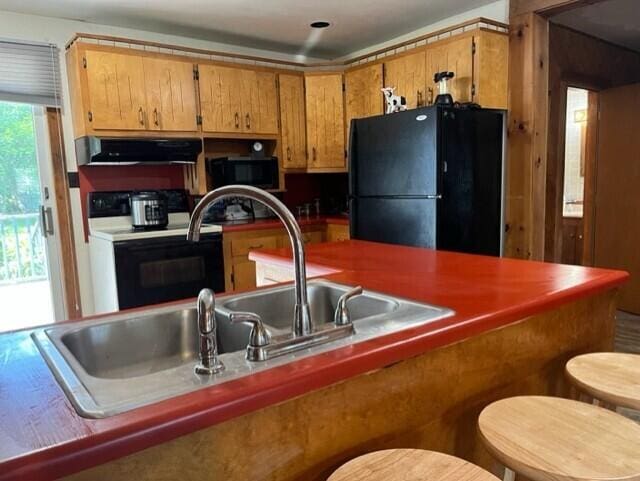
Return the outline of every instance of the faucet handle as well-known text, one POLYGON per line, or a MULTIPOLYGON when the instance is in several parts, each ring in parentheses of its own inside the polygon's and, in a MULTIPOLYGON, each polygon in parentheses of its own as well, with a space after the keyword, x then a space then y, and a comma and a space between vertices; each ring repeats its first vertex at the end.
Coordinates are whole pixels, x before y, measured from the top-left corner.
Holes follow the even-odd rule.
POLYGON ((268 345, 271 339, 271 335, 264 325, 260 316, 254 313, 248 312, 232 312, 229 317, 231 324, 240 323, 244 323, 252 325, 250 336, 249 346, 254 347, 260 347, 268 345))
POLYGON ((360 285, 343 294, 339 299, 336 308, 334 316, 334 322, 336 326, 340 326, 349 325, 351 322, 350 314, 347 308, 347 301, 354 297, 363 294, 363 289, 360 285))

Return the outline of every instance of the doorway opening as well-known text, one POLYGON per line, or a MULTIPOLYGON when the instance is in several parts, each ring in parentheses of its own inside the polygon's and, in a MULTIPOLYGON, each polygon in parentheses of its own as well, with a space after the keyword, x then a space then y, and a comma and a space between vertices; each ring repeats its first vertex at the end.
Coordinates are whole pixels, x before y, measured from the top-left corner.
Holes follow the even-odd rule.
POLYGON ((51 234, 55 224, 55 212, 51 202, 54 193, 50 191, 51 162, 49 141, 44 107, 27 104, 0 101, 0 304, 3 310, 0 325, 0 331, 12 330, 51 322, 64 317, 64 310, 58 250, 55 239, 51 234))
POLYGON ((566 93, 565 129, 562 210, 562 247, 561 262, 566 264, 587 265, 591 263, 592 253, 593 196, 597 151, 598 95, 595 91, 577 87, 567 86, 566 93))

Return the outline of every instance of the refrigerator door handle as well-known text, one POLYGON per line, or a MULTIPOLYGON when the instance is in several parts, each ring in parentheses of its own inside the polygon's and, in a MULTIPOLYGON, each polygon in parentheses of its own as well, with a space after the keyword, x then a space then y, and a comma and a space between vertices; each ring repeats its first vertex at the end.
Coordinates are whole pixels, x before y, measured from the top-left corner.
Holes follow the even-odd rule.
POLYGON ((427 194, 426 199, 435 199, 437 200, 442 199, 442 195, 441 194, 437 194, 435 195, 428 195, 427 194))

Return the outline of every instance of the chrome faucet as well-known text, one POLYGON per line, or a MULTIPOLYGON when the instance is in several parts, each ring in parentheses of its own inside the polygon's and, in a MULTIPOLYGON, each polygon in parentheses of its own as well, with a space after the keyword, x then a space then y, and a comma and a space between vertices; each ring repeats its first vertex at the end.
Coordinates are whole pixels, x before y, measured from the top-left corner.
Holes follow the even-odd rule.
POLYGON ((215 374, 224 370, 224 366, 218 357, 217 341, 216 334, 217 328, 215 314, 215 296, 212 290, 205 288, 200 291, 197 302, 198 327, 200 335, 200 351, 199 353, 200 361, 195 367, 195 373, 203 375, 210 375, 215 374))
POLYGON ((231 185, 218 188, 206 194, 195 207, 188 226, 187 240, 198 241, 204 213, 209 205, 218 200, 231 197, 244 197, 261 203, 274 212, 284 224, 293 250, 295 277, 295 301, 292 331, 295 338, 309 335, 314 331, 308 302, 306 278, 304 243, 301 231, 293 215, 283 203, 272 195, 261 189, 250 186, 238 185, 231 185))

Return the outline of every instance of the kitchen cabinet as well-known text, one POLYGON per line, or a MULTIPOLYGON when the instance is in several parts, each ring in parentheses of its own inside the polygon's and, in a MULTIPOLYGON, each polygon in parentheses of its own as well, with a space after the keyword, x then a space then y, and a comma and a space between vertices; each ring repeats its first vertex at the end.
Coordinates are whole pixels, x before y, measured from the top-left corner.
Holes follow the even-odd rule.
MULTIPOLYGON (((267 229, 251 229, 249 225, 246 230, 230 232, 223 232, 223 248, 225 271, 225 291, 245 290, 257 287, 255 263, 249 259, 249 252, 260 249, 272 249, 290 246, 289 238, 284 228, 279 227, 267 229)), ((324 242, 325 225, 320 224, 303 227, 303 240, 304 244, 324 242)))
POLYGON ((345 133, 342 74, 338 73, 305 74, 305 91, 307 146, 308 155, 307 172, 337 172, 346 171, 345 133))
POLYGON ((193 64, 188 62, 169 60, 160 58, 144 57, 143 62, 145 84, 147 113, 147 125, 150 130, 193 131, 198 130, 197 121, 197 104, 193 64))
POLYGON ((146 130, 145 111, 146 107, 145 84, 142 57, 133 55, 97 50, 87 50, 84 55, 83 63, 86 67, 87 91, 87 116, 93 129, 100 130, 146 130))
POLYGON ((350 238, 349 226, 340 224, 327 224, 326 238, 327 242, 333 242, 349 240, 350 238))
POLYGON ((282 165, 284 169, 296 169, 305 168, 307 164, 306 153, 306 130, 305 107, 304 78, 300 75, 279 74, 279 93, 281 124, 281 135, 282 165))
POLYGON ((426 54, 423 49, 418 52, 397 57, 384 63, 384 87, 395 87, 395 93, 405 97, 407 108, 410 109, 427 105, 427 99, 433 99, 434 85, 432 79, 427 79, 426 74, 426 54))
POLYGON ((215 65, 200 64, 198 68, 202 122, 202 127, 204 132, 263 134, 278 134, 278 116, 276 78, 275 73, 215 65))
POLYGON ((508 72, 509 50, 509 37, 505 35, 483 31, 474 36, 475 47, 474 66, 474 94, 473 101, 485 107, 507 109, 508 105, 508 72))
POLYGON ((241 116, 242 112, 241 98, 242 90, 240 69, 233 68, 216 65, 207 65, 199 64, 198 69, 198 76, 203 132, 242 132, 241 116))
POLYGON ((383 86, 383 68, 382 64, 374 64, 368 66, 362 67, 346 72, 344 76, 345 85, 346 130, 348 134, 352 118, 353 119, 366 117, 383 114, 383 95, 381 90, 383 86))
MULTIPOLYGON (((473 63, 474 41, 472 36, 451 40, 444 41, 442 44, 432 45, 426 49, 426 70, 427 85, 431 85, 435 86, 434 99, 438 93, 438 89, 436 85, 433 81, 435 73, 443 71, 451 71, 455 73, 455 77, 449 81, 450 91, 455 102, 471 102, 473 99, 473 63)), ((430 95, 427 100, 428 104, 433 103, 430 95)))

